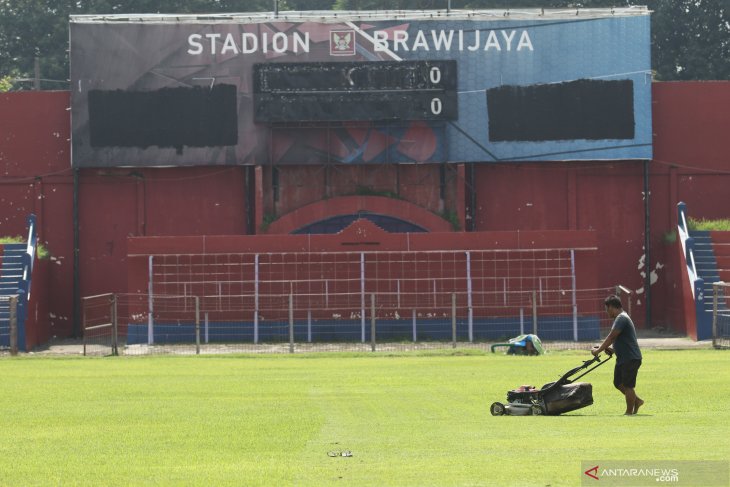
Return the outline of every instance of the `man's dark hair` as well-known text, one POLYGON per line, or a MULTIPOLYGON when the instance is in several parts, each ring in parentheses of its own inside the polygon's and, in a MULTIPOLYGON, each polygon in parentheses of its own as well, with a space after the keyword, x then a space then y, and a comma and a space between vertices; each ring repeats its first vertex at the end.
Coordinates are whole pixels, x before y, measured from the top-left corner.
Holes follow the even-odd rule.
POLYGON ((622 303, 619 297, 615 295, 609 295, 604 301, 605 306, 607 307, 611 307, 619 309, 622 309, 622 303))

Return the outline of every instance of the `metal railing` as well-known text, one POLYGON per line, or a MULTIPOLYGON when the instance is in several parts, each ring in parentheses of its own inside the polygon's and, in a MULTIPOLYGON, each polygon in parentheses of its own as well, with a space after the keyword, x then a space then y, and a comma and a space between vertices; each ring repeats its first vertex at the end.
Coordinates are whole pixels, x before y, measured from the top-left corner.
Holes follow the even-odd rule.
MULTIPOLYGON (((687 267, 690 283, 693 284, 698 278, 697 268, 694 253, 694 240, 689 234, 689 230, 686 215, 687 209, 685 203, 681 202, 677 204, 678 210, 678 233, 687 265, 687 267)), ((693 285, 692 289, 694 297, 695 290, 693 285)))
POLYGON ((85 356, 89 353, 103 353, 113 355, 118 355, 118 319, 117 294, 103 294, 82 298, 82 335, 83 355, 85 356))
POLYGON ((32 275, 37 247, 37 239, 36 216, 32 214, 27 217, 28 231, 28 237, 26 249, 21 258, 21 279, 18 287, 17 318, 17 324, 18 342, 22 350, 25 350, 26 344, 26 338, 25 324, 28 314, 28 305, 31 295, 31 289, 32 275))
POLYGON ((0 307, 5 308, 7 305, 8 321, 8 328, 0 327, 0 344, 4 344, 7 343, 10 354, 14 356, 18 354, 18 311, 19 295, 5 295, 0 297, 0 307))
POLYGON ((730 283, 722 282, 713 283, 712 329, 712 342, 714 348, 722 349, 726 349, 730 348, 730 310, 728 306, 728 300, 730 288, 730 283))
POLYGON ((695 256, 696 247, 694 238, 690 237, 687 221, 687 208, 685 203, 681 202, 677 204, 678 212, 678 232, 686 263, 687 275, 692 293, 695 307, 694 311, 695 327, 699 336, 700 330, 709 325, 709 314, 705 307, 705 284, 704 279, 699 276, 695 256))
POLYGON ((574 293, 562 291, 529 291, 472 293, 470 302, 466 292, 443 292, 430 296, 428 305, 416 296, 396 295, 392 293, 367 293, 364 308, 359 301, 360 295, 282 294, 246 295, 179 296, 136 294, 107 294, 83 298, 83 353, 108 355, 161 354, 201 354, 243 352, 272 352, 409 350, 459 347, 487 349, 493 344, 526 333, 536 334, 551 349, 586 348, 597 342, 610 326, 602 303, 606 295, 621 291, 616 288, 578 290, 574 293))

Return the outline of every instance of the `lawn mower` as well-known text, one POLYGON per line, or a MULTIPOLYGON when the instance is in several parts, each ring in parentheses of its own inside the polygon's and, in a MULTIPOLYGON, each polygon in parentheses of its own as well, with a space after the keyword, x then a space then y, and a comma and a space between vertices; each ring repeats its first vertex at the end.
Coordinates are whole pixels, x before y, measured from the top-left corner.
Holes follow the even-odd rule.
POLYGON ((546 384, 540 389, 525 384, 517 389, 507 392, 507 405, 496 401, 490 407, 491 414, 495 416, 508 415, 557 415, 582 408, 593 404, 592 391, 592 384, 585 382, 576 382, 577 380, 609 361, 613 354, 607 351, 608 358, 602 361, 599 356, 583 362, 583 364, 570 370, 556 381, 546 384))

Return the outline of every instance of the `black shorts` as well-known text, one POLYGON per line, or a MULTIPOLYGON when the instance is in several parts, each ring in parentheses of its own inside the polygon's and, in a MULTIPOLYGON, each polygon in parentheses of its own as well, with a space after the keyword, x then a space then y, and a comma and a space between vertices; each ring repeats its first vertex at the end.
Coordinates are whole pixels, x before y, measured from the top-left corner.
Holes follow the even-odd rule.
POLYGON ((615 387, 618 388, 623 385, 624 387, 635 388, 637 375, 639 369, 642 363, 642 360, 631 360, 621 364, 616 364, 614 371, 614 378, 613 382, 615 387))

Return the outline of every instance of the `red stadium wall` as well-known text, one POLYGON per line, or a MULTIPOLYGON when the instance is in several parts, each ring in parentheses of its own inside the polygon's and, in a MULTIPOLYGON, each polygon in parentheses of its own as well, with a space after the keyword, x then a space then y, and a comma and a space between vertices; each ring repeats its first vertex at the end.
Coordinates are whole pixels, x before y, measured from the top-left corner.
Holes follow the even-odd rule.
POLYGON ((29 213, 36 213, 38 237, 50 251, 51 257, 46 266, 47 278, 33 279, 31 297, 47 296, 46 304, 31 310, 33 319, 37 318, 38 334, 27 329, 26 336, 30 346, 45 341, 50 336, 67 336, 72 329, 73 303, 72 173, 70 169, 69 118, 69 92, 21 92, 17 93, 0 93, 0 236, 27 236, 26 219, 29 213), (39 340, 34 343, 29 341, 35 337, 39 340))
MULTIPOLYGON (((642 192, 643 171, 641 162, 628 161, 611 163, 524 163, 520 165, 478 167, 476 173, 476 229, 480 231, 511 230, 531 231, 540 230, 594 230, 598 236, 599 282, 605 286, 620 284, 637 291, 644 287, 639 267, 643 253, 644 215, 642 192)), ((643 321, 641 313, 642 297, 640 292, 633 310, 639 322, 643 321)))
MULTIPOLYGON (((601 287, 621 283, 637 292, 638 306, 634 302, 634 315, 640 326, 645 320, 644 268, 643 170, 641 161, 487 164, 471 168, 460 165, 357 166, 281 166, 275 178, 272 168, 216 167, 140 169, 86 169, 79 171, 79 289, 82 296, 127 290, 127 238, 131 236, 238 235, 262 232, 262 223, 274 220, 267 231, 286 231, 312 222, 306 207, 330 210, 325 200, 356 195, 394 198, 400 208, 413 204, 432 214, 480 231, 532 231, 595 230, 598 244, 597 282, 601 287), (472 194, 476 205, 471 210, 472 194)), ((730 82, 654 83, 653 88, 654 160, 650 165, 651 240, 649 273, 653 274, 652 297, 652 324, 685 330, 681 301, 682 275, 673 234, 676 224, 676 202, 685 201, 692 217, 728 217, 726 196, 730 181, 727 156, 730 146, 725 133, 730 122, 730 82)), ((25 219, 30 212, 38 215, 39 236, 51 253, 47 284, 47 318, 48 336, 69 336, 73 329, 73 171, 70 166, 68 92, 19 92, 0 95, 0 235, 24 235, 25 219)))
POLYGON ((684 310, 681 291, 684 284, 682 250, 676 239, 677 213, 676 204, 681 201, 686 202, 689 215, 696 218, 730 218, 730 208, 727 204, 728 189, 730 185, 730 141, 727 136, 730 118, 730 81, 725 81, 657 83, 653 84, 653 119, 655 139, 651 176, 651 194, 652 260, 669 264, 659 271, 660 279, 652 289, 654 297, 653 312, 658 319, 657 324, 667 325, 684 332, 685 314, 691 315, 695 310, 684 310))

